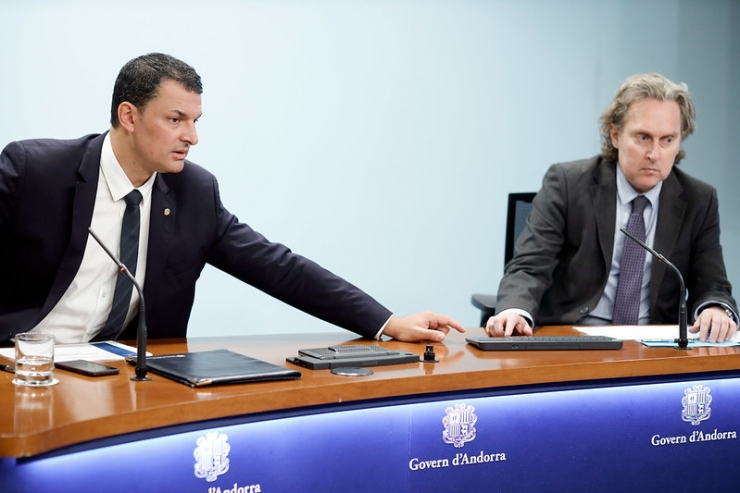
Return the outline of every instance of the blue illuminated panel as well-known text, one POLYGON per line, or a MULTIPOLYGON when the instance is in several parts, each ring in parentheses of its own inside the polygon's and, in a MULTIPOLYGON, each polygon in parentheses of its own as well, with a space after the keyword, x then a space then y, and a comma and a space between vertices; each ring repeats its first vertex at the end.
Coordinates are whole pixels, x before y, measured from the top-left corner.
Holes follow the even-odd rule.
POLYGON ((740 377, 677 382, 565 390, 510 395, 472 396, 354 409, 330 408, 326 412, 237 424, 209 424, 208 428, 14 464, 0 463, 0 483, 3 491, 38 492, 104 491, 108 492, 157 491, 216 493, 278 492, 363 492, 514 491, 518 492, 575 491, 739 491, 732 462, 740 456, 740 377))

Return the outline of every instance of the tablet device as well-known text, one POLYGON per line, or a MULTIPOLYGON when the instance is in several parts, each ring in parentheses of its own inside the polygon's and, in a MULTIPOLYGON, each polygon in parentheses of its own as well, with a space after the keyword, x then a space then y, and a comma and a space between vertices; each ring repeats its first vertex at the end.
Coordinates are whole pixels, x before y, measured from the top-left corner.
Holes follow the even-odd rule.
POLYGON ((319 348, 302 349, 298 351, 298 356, 286 358, 286 361, 302 367, 315 370, 345 367, 363 367, 391 365, 420 362, 419 356, 411 352, 391 350, 375 345, 347 345, 343 346, 334 346, 319 348))

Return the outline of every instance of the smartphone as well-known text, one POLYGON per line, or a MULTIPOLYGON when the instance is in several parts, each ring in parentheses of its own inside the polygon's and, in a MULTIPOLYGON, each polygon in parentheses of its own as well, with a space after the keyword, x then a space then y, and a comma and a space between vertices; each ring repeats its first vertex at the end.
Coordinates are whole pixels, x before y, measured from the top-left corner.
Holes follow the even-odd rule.
POLYGON ((118 368, 84 360, 72 360, 74 361, 58 362, 54 364, 56 368, 89 376, 101 376, 118 374, 119 370, 118 368))

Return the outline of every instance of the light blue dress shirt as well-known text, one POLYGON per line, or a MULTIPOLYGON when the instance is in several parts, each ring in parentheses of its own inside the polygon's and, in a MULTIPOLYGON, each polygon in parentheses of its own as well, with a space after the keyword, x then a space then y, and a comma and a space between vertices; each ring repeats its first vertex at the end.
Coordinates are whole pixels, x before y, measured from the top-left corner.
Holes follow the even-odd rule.
MULTIPOLYGON (((640 195, 628 182, 622 171, 621 166, 617 166, 617 198, 614 244, 611 266, 606 286, 603 294, 595 309, 587 316, 580 320, 578 324, 589 325, 598 325, 611 323, 619 276, 621 260, 626 241, 632 241, 619 229, 626 228, 632 209, 632 200, 640 195)), ((643 212, 646 231, 646 244, 652 248, 654 243, 659 205, 659 197, 662 186, 662 181, 643 195, 647 198, 649 203, 643 212)), ((639 324, 649 324, 649 286, 653 256, 646 251, 640 298, 639 324)))

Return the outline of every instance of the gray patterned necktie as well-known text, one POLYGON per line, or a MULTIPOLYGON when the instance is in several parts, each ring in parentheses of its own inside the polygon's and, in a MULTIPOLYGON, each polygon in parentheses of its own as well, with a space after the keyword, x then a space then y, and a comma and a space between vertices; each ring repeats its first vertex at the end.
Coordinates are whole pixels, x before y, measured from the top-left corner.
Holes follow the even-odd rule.
MULTIPOLYGON (((612 325, 637 325, 639 318, 641 291, 646 251, 635 242, 625 238, 625 242, 620 267, 619 277, 613 312, 612 325)), ((643 213, 648 201, 642 194, 632 200, 632 211, 628 221, 626 230, 645 243, 646 235, 643 213)))

